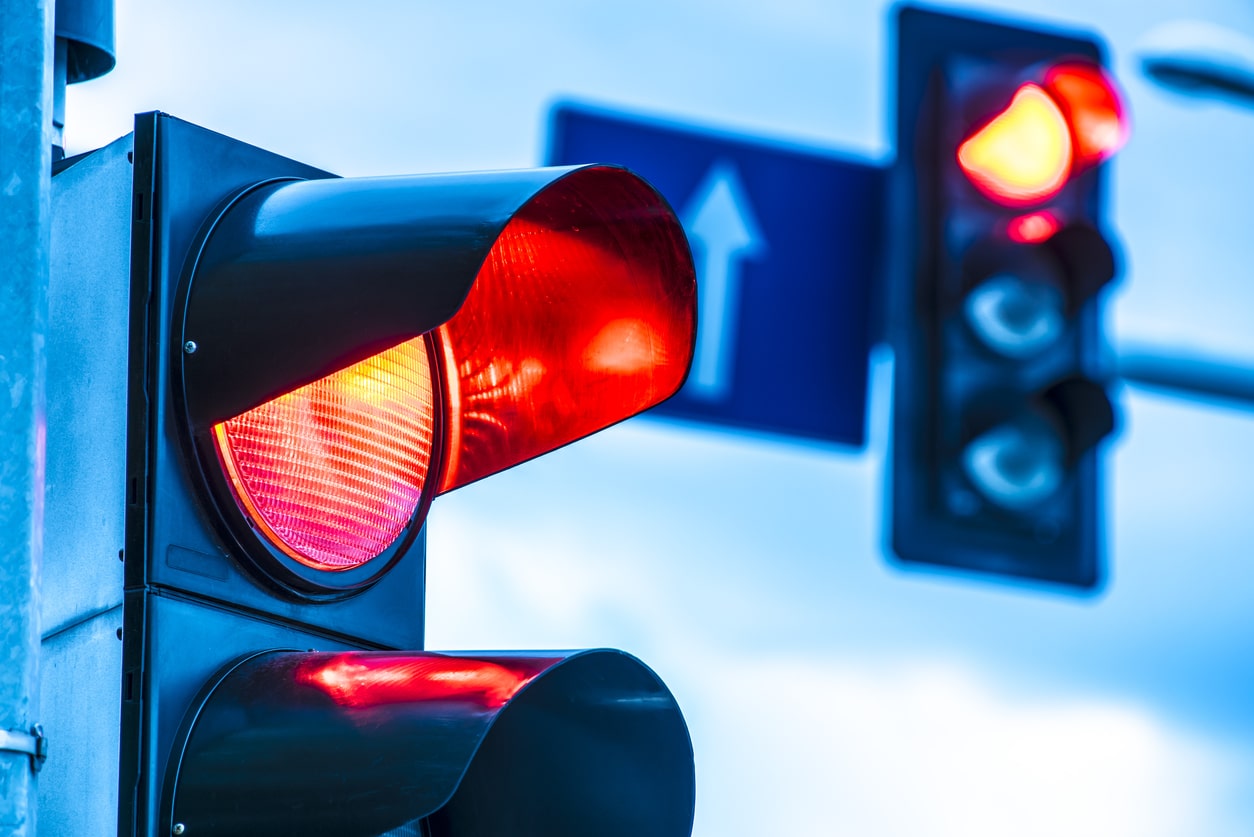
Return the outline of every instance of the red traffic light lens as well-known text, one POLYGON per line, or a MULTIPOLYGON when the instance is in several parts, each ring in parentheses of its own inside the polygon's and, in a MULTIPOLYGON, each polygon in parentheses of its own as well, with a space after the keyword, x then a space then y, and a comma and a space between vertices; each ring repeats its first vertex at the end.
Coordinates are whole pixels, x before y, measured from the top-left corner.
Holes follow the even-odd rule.
POLYGON ((695 280, 691 258, 681 225, 664 201, 645 181, 620 168, 592 167, 578 170, 545 188, 517 212, 492 247, 461 310, 439 331, 449 373, 448 464, 440 490, 445 492, 562 446, 653 406, 679 389, 690 364, 695 328, 695 280))
POLYGON ((1126 112, 1113 81, 1098 64, 1072 61, 1051 66, 1044 74, 1043 85, 1027 82, 1018 88, 1007 107, 967 137, 956 152, 959 165, 971 181, 984 195, 1006 206, 1015 207, 1041 203, 1057 195, 1074 171, 1099 163, 1114 154, 1126 141, 1129 133, 1126 112))
POLYGON ((419 337, 297 389, 213 427, 214 444, 239 506, 272 545, 302 564, 318 570, 337 571, 355 568, 378 556, 407 529, 418 507, 427 481, 434 446, 435 400, 427 342, 419 337))
POLYGON ((957 153, 958 163, 973 184, 987 196, 1000 203, 1010 206, 1034 204, 1052 198, 1068 180, 1072 163, 1072 141, 1067 121, 1060 107, 1041 86, 1028 82, 1018 89, 1007 107, 967 138, 960 146, 957 153))
MULTIPOLYGON (((680 388, 690 363, 695 329, 695 275, 685 236, 675 215, 651 186, 627 170, 593 165, 550 175, 548 182, 522 195, 504 217, 489 218, 500 232, 485 241, 481 228, 461 231, 469 244, 448 251, 449 202, 483 200, 474 187, 492 184, 507 205, 535 176, 410 179, 388 183, 417 206, 405 241, 424 245, 375 269, 386 278, 398 269, 405 289, 431 281, 431 300, 408 298, 425 333, 223 420, 207 421, 213 454, 248 529, 275 550, 314 571, 350 571, 382 555, 416 524, 430 497, 543 454, 651 407, 680 388), (435 280, 423 274, 427 258, 438 267, 435 280), (465 264, 439 276, 440 265, 459 260, 465 264)), ((336 217, 315 200, 338 184, 296 191, 290 201, 319 217, 336 217)), ((367 303, 402 295, 394 285, 360 291, 367 303)), ((225 255, 216 262, 224 284, 245 270, 225 255)), ((335 586, 298 573, 297 584, 335 586)), ((377 336, 366 329, 348 330, 364 342, 377 336)), ((461 213, 491 216, 476 203, 461 213)), ((299 217, 288 228, 308 235, 299 217)), ((240 222, 257 238, 253 217, 240 222)), ((262 557, 263 571, 271 572, 274 563, 262 557)), ((281 204, 282 186, 271 197, 281 204)), ((345 299, 348 314, 360 313, 345 299)))

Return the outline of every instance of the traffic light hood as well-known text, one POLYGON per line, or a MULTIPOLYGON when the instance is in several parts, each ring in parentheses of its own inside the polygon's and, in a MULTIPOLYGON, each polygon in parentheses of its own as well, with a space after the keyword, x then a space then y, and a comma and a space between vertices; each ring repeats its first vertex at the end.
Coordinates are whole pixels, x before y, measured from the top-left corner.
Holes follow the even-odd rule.
POLYGON ((691 744, 677 703, 656 675, 636 659, 619 651, 528 652, 449 656, 428 652, 262 652, 232 663, 210 681, 188 715, 176 756, 169 763, 161 833, 240 836, 285 833, 371 837, 427 819, 428 834, 488 837, 505 834, 588 835, 688 835, 692 826, 694 787, 691 744), (316 791, 333 775, 335 793, 316 791))
POLYGON ((350 571, 399 548, 420 527, 431 498, 571 442, 646 409, 678 391, 688 371, 695 337, 695 270, 682 226, 662 197, 643 180, 623 168, 595 165, 521 171, 351 179, 274 177, 239 189, 208 216, 184 267, 181 328, 172 330, 171 351, 189 438, 213 497, 246 550, 258 532, 269 548, 317 573, 350 571))
MULTIPOLYGON (((648 393, 623 418, 673 394, 685 376, 695 327, 695 272, 681 225, 659 194, 635 175, 614 166, 586 166, 503 172, 347 179, 275 180, 257 184, 232 197, 208 223, 188 267, 186 311, 178 347, 184 353, 183 376, 190 420, 198 431, 445 324, 461 309, 478 277, 494 284, 462 317, 533 322, 531 337, 562 327, 569 331, 550 337, 569 340, 584 336, 570 321, 603 316, 606 302, 622 308, 622 316, 652 316, 639 324, 650 344, 648 393), (629 304, 631 297, 666 300, 670 310, 629 304)), ((456 347, 464 355, 481 347, 456 347)), ((509 347, 526 354, 532 346, 509 347)))

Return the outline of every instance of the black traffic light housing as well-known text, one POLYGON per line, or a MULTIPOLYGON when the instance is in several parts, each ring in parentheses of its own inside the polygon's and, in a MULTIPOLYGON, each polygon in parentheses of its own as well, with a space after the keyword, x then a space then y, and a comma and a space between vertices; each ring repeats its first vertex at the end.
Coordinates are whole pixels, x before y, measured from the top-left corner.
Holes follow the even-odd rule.
POLYGON ((1090 589, 1101 582, 1101 480, 1096 444, 1114 428, 1114 412, 1102 380, 1101 290, 1116 274, 1115 256, 1104 229, 1105 157, 1083 157, 1077 121, 1088 102, 1067 99, 1069 76, 1057 68, 1072 68, 1082 93, 1098 100, 1110 144, 1124 127, 1121 113, 1103 98, 1102 47, 1093 39, 907 7, 896 10, 897 157, 890 174, 890 334, 895 360, 892 466, 892 549, 902 561, 1090 589), (1057 155, 1061 164, 1027 171, 1033 185, 1002 184, 978 166, 1031 157, 1057 155), (1026 89, 1020 113, 1043 122, 1036 135, 1003 117, 1026 89), (983 131, 985 147, 969 144, 983 131))
MULTIPOLYGON (((627 833, 688 834, 693 820, 692 748, 677 704, 655 674, 623 652, 495 652, 456 657, 423 650, 425 513, 432 496, 544 451, 512 444, 520 434, 477 435, 462 415, 461 438, 444 445, 441 416, 435 416, 429 478, 401 534, 371 560, 331 572, 294 558, 237 504, 212 441, 231 417, 289 394, 407 339, 427 351, 438 414, 453 368, 454 339, 432 331, 465 309, 472 285, 480 288, 503 229, 517 218, 575 218, 554 236, 587 241, 633 267, 631 247, 672 283, 671 342, 633 320, 614 319, 591 362, 616 382, 641 374, 646 391, 618 420, 679 388, 690 359, 695 320, 695 278, 679 222, 646 183, 619 169, 591 167, 467 175, 347 180, 159 113, 138 115, 133 143, 130 346, 119 834, 379 834, 405 828, 428 835, 627 833), (590 209, 604 193, 635 210, 618 224, 590 209), (456 443, 504 446, 494 465, 452 448, 456 443), (668 351, 666 380, 650 378, 651 346, 668 351), (559 206, 541 206, 538 194, 560 194, 559 206)), ((500 364, 488 372, 506 376, 504 427, 522 412, 522 390, 553 369, 506 374, 500 364)), ((503 256, 547 273, 534 235, 503 256)), ((604 306, 616 318, 630 317, 632 309, 616 296, 604 306)), ((494 328, 484 326, 471 337, 493 350, 494 328)), ((585 427, 549 440, 562 445, 596 428, 585 427)), ((547 312, 565 304, 555 292, 541 299, 547 312)))

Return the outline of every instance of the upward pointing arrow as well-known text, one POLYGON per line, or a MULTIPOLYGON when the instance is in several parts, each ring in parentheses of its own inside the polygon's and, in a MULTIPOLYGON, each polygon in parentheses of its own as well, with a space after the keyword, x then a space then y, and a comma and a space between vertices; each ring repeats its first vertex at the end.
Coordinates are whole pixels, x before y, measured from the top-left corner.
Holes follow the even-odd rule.
POLYGON ((743 186, 734 166, 728 161, 717 161, 712 166, 685 209, 682 217, 693 246, 698 265, 698 335, 692 370, 686 389, 695 397, 712 401, 725 399, 730 389, 738 320, 741 260, 760 255, 766 247, 743 186))

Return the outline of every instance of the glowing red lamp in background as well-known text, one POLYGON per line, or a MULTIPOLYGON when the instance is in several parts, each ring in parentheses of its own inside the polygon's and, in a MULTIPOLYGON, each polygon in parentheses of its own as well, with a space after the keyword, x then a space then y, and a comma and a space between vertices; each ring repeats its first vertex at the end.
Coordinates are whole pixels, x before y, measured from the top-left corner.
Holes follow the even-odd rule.
POLYGON ((1098 65, 1084 62, 1066 62, 1053 65, 1044 73, 1040 83, 1027 82, 1019 86, 1004 109, 974 131, 959 146, 956 157, 963 172, 984 195, 1001 204, 1012 207, 1037 205, 1055 197, 1073 174, 1107 159, 1126 142, 1128 131, 1126 112, 1112 79, 1098 65))
POLYGON ((1020 87, 1007 107, 962 143, 958 150, 958 163, 974 185, 988 196, 1001 203, 1012 205, 1037 203, 1056 195, 1070 175, 1072 160, 1072 149, 1066 120, 1056 102, 1038 85, 1029 83, 1020 87))

